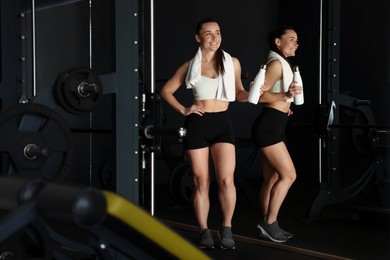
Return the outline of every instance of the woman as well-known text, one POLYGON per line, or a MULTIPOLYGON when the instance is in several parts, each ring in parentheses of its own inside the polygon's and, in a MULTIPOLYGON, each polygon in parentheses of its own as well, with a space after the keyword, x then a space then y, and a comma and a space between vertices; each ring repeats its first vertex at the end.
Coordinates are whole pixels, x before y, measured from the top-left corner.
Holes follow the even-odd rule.
POLYGON ((264 93, 261 96, 259 101, 263 103, 263 109, 254 122, 252 126, 252 136, 257 147, 260 148, 261 154, 262 175, 263 180, 260 192, 260 201, 262 217, 257 227, 260 229, 262 237, 266 237, 275 242, 285 242, 294 235, 285 231, 279 227, 277 219, 280 208, 291 186, 296 178, 296 173, 295 168, 285 143, 285 129, 287 122, 287 117, 291 114, 290 105, 294 96, 302 93, 302 87, 295 86, 293 80, 293 74, 288 57, 294 56, 298 46, 298 39, 296 31, 292 27, 282 26, 269 33, 269 39, 270 51, 268 56, 267 67, 263 89, 264 93))
POLYGON ((193 59, 182 64, 165 84, 161 91, 161 96, 178 112, 185 116, 185 127, 188 133, 184 139, 184 148, 191 167, 194 182, 193 205, 195 215, 199 226, 200 236, 199 248, 214 249, 214 243, 211 231, 208 227, 208 216, 210 207, 209 192, 210 184, 209 159, 210 154, 214 164, 215 174, 219 189, 218 194, 223 218, 218 233, 220 240, 220 247, 224 249, 235 249, 235 243, 232 236, 231 225, 236 202, 236 190, 234 182, 235 158, 235 150, 233 130, 228 108, 230 102, 235 100, 246 102, 248 98, 248 94, 243 87, 241 79, 241 66, 239 60, 224 52, 221 47, 222 38, 219 24, 211 18, 207 18, 200 21, 196 28, 195 39, 199 44, 198 51, 193 59), (194 99, 192 104, 187 107, 181 103, 175 98, 174 93, 184 84, 192 90, 194 99))

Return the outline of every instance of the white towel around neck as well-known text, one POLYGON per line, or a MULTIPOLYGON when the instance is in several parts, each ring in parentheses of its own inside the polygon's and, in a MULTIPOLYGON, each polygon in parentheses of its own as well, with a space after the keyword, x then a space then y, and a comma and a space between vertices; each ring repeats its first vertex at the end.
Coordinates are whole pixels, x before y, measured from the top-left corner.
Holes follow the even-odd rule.
MULTIPOLYGON (((290 65, 282 56, 277 53, 273 51, 270 51, 268 56, 267 63, 267 65, 270 61, 274 60, 278 60, 281 62, 283 74, 282 83, 283 81, 283 88, 284 92, 287 92, 289 87, 293 80, 293 72, 290 65)), ((293 98, 286 100, 286 102, 292 102, 293 98)))
MULTIPOLYGON (((232 59, 230 55, 223 50, 224 56, 224 63, 225 73, 221 76, 219 74, 218 81, 218 87, 216 97, 216 99, 222 100, 233 101, 235 100, 235 82, 234 67, 232 59)), ((198 82, 201 76, 201 66, 202 52, 200 46, 195 56, 191 59, 185 81, 187 88, 189 89, 193 88, 196 82, 198 82)))

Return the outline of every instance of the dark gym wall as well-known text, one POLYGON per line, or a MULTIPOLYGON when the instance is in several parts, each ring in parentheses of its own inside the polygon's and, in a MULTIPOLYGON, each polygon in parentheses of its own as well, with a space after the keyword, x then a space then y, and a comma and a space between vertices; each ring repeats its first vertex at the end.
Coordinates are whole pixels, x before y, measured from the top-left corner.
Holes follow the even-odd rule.
POLYGON ((341 70, 340 74, 341 80, 341 91, 346 92, 348 91, 361 98, 370 100, 372 108, 375 114, 375 118, 378 124, 390 124, 390 107, 388 103, 390 95, 390 18, 389 14, 390 8, 390 1, 377 1, 361 0, 357 1, 349 0, 344 0, 339 3, 341 3, 341 53, 341 70), (351 6, 354 7, 352 12, 351 6))
POLYGON ((89 6, 88 1, 74 1, 74 2, 52 5, 54 4, 44 3, 36 6, 36 48, 37 84, 38 92, 54 84, 54 82, 59 72, 63 71, 67 68, 80 66, 85 67, 89 67, 90 60, 89 21, 89 6))

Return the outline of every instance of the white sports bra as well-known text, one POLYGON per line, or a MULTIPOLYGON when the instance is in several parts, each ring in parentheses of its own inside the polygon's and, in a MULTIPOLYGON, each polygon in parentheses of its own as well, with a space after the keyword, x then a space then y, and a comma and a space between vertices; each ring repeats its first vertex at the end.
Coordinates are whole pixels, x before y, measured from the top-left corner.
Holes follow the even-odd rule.
POLYGON ((286 92, 284 90, 284 87, 281 85, 283 85, 283 81, 281 80, 280 80, 276 81, 276 82, 271 91, 271 92, 276 93, 286 92))
POLYGON ((195 101, 196 100, 203 100, 216 99, 217 90, 218 86, 218 78, 212 78, 201 76, 199 81, 195 83, 194 87, 192 89, 195 101))

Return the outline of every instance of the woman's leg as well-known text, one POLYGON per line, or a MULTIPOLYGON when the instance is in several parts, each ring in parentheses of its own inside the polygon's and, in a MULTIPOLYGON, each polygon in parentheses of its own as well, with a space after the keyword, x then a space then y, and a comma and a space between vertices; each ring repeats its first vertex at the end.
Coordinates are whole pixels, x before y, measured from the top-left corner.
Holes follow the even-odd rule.
POLYGON ((274 168, 269 165, 262 155, 261 155, 260 159, 262 170, 262 182, 259 197, 260 207, 261 221, 267 217, 269 204, 271 191, 275 183, 278 179, 278 174, 274 169, 274 168))
POLYGON ((229 143, 215 143, 210 148, 211 154, 213 159, 216 177, 219 189, 218 195, 223 218, 221 227, 219 227, 218 234, 220 241, 220 247, 224 249, 235 249, 235 242, 233 239, 231 227, 232 225, 232 220, 236 203, 236 189, 234 183, 235 158, 235 148, 233 144, 229 143))
POLYGON ((266 218, 266 222, 270 224, 276 221, 281 206, 286 196, 289 189, 295 180, 296 178, 296 172, 293 163, 286 146, 284 142, 279 142, 279 143, 269 146, 262 148, 262 153, 264 158, 267 162, 269 169, 273 168, 278 174, 278 178, 272 187, 270 191, 269 203, 266 218))
POLYGON ((233 144, 229 143, 214 143, 210 148, 211 153, 215 169, 216 177, 219 189, 218 195, 223 217, 222 226, 232 227, 232 220, 235 208, 236 202, 236 190, 234 182, 234 174, 236 162, 235 148, 233 144))
POLYGON ((200 232, 208 227, 208 217, 210 205, 209 196, 210 179, 209 168, 209 149, 207 146, 206 148, 187 150, 187 156, 189 160, 191 166, 193 177, 194 182, 193 205, 194 213, 198 223, 200 232))

